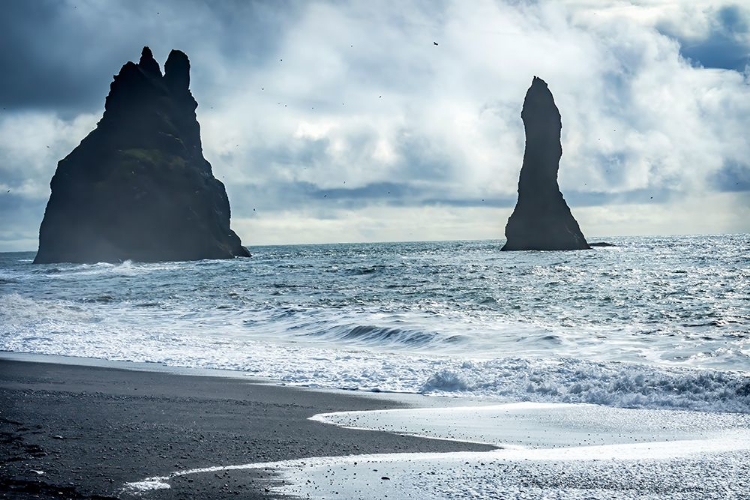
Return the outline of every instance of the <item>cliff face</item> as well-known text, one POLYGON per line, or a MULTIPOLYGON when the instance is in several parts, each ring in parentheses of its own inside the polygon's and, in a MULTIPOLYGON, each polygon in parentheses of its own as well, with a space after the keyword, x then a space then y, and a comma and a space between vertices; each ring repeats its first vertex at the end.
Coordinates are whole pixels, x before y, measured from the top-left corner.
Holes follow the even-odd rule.
POLYGON ((522 112, 522 116, 526 137, 526 147, 518 187, 518 202, 505 228, 507 241, 502 250, 573 250, 590 248, 560 191, 557 179, 560 159, 562 155, 561 138, 561 117, 546 83, 535 76, 526 95, 522 112))
POLYGON ((211 165, 203 158, 199 127, 195 112, 197 104, 189 89, 190 65, 185 53, 174 50, 169 55, 163 75, 149 48, 145 47, 138 65, 128 61, 115 77, 106 100, 104 114, 97 126, 67 157, 60 161, 51 183, 51 194, 40 229, 40 241, 35 263, 68 262, 117 262, 129 259, 140 261, 188 260, 230 258, 250 255, 230 227, 230 208, 224 185, 213 176, 211 165))

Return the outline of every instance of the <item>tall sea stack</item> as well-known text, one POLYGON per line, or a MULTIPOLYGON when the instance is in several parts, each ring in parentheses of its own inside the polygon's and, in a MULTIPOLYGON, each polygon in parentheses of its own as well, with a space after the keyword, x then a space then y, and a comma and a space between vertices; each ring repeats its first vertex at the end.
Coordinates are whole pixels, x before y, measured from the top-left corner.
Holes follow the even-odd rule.
POLYGON ((521 116, 524 124, 526 144, 518 188, 518 201, 505 229, 507 241, 502 250, 574 250, 590 248, 559 189, 557 178, 562 151, 561 142, 561 116, 546 83, 540 78, 535 77, 526 95, 521 116))
POLYGON ((51 194, 40 229, 39 248, 34 263, 73 262, 165 261, 232 258, 250 254, 230 227, 230 208, 224 185, 214 177, 210 163, 203 157, 199 124, 196 118, 197 103, 189 90, 190 64, 187 55, 174 49, 166 61, 163 75, 149 48, 145 46, 138 64, 127 62, 115 77, 106 100, 104 114, 94 130, 65 158, 59 162, 51 183, 51 194))

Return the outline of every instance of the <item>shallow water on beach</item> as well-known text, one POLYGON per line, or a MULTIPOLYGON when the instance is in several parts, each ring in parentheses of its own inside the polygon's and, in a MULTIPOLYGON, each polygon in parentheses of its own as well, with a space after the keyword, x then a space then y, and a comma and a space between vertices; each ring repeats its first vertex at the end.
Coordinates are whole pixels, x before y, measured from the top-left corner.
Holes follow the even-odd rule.
POLYGON ((251 259, 150 264, 32 265, 33 253, 0 253, 0 350, 158 363, 177 366, 236 370, 282 383, 318 387, 483 397, 504 401, 585 402, 617 406, 750 412, 750 235, 611 238, 617 246, 576 252, 500 252, 500 241, 395 243, 256 247, 251 259))
POLYGON ((418 498, 430 499, 543 498, 589 500, 632 499, 750 499, 750 454, 750 414, 641 409, 623 409, 594 405, 547 403, 513 403, 509 404, 339 412, 313 416, 312 420, 350 428, 374 430, 442 439, 482 442, 497 445, 497 449, 482 452, 400 453, 300 458, 278 462, 234 463, 174 471, 168 475, 147 477, 125 484, 122 491, 140 498, 154 491, 168 489, 178 480, 217 474, 241 475, 260 470, 280 479, 268 485, 271 491, 294 498, 346 499, 418 498))

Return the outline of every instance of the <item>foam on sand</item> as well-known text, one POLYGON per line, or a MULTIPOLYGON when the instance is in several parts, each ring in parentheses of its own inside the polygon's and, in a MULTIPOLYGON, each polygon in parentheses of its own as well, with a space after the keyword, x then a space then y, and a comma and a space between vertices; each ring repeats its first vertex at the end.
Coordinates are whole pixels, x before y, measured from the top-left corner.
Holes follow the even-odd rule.
POLYGON ((690 412, 686 411, 613 408, 599 405, 540 403, 525 402, 477 406, 420 408, 328 413, 314 416, 312 420, 344 427, 380 431, 433 438, 492 444, 502 447, 546 448, 573 447, 719 438, 727 431, 737 429, 750 430, 750 414, 690 412))
POLYGON ((388 498, 517 498, 607 499, 655 498, 746 498, 749 486, 745 478, 748 472, 747 437, 745 433, 743 443, 734 437, 718 440, 600 446, 549 450, 501 450, 483 453, 417 454, 398 454, 330 459, 304 464, 284 464, 280 471, 286 484, 274 489, 279 493, 305 498, 340 498, 361 499, 388 498))
POLYGON ((620 409, 586 405, 520 403, 472 407, 432 408, 336 413, 314 416, 313 420, 344 426, 447 439, 473 440, 504 446, 492 452, 414 453, 311 458, 278 462, 221 466, 175 472, 169 476, 150 478, 124 486, 126 491, 144 493, 151 490, 169 487, 170 479, 179 476, 217 472, 265 469, 279 473, 283 481, 268 485, 273 492, 307 498, 485 498, 530 496, 556 498, 675 498, 740 498, 750 492, 750 433, 750 416, 741 414, 718 414, 661 410, 620 409))

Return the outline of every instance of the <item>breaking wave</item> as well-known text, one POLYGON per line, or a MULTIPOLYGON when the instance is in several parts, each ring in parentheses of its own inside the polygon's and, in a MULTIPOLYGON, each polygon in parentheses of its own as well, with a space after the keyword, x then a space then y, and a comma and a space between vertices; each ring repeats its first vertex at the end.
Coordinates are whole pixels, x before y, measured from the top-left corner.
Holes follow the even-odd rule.
POLYGON ((742 251, 750 245, 749 235, 615 239, 617 250, 561 253, 501 253, 499 241, 268 247, 254 249, 252 259, 199 262, 31 265, 32 254, 0 254, 0 351, 159 363, 169 366, 224 369, 290 385, 521 401, 591 403, 622 407, 671 408, 750 413, 750 314, 747 307, 750 267, 742 251))
POLYGON ((696 410, 750 413, 750 377, 747 373, 673 368, 657 369, 649 366, 620 363, 594 363, 572 359, 564 359, 553 362, 536 360, 504 359, 477 363, 467 362, 455 367, 436 372, 421 386, 419 392, 426 394, 504 397, 519 401, 584 403, 633 408, 674 408, 696 410))
POLYGON ((460 335, 447 335, 432 331, 406 328, 371 325, 347 324, 343 325, 325 325, 314 328, 303 336, 323 338, 329 341, 337 341, 343 343, 349 343, 382 348, 387 347, 396 347, 423 348, 443 343, 450 344, 458 343, 466 339, 460 335))

